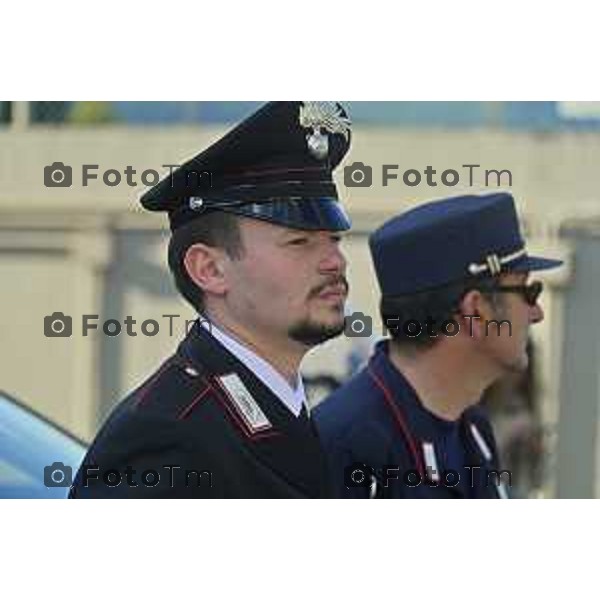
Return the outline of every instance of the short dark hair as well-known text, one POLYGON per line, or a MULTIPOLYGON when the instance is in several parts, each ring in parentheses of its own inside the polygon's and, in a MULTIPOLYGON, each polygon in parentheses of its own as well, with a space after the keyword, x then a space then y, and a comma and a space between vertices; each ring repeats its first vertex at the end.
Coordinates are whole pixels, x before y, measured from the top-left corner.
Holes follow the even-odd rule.
POLYGON ((202 243, 212 247, 222 248, 231 259, 239 259, 243 254, 243 247, 239 224, 239 218, 234 214, 218 210, 213 210, 175 229, 170 240, 168 250, 168 264, 174 278, 175 285, 184 298, 199 312, 204 311, 204 292, 190 278, 183 263, 187 249, 193 244, 202 243))
POLYGON ((500 309, 502 304, 499 294, 489 290, 498 279, 488 277, 472 277, 443 286, 409 295, 382 297, 380 304, 380 312, 384 328, 388 329, 392 342, 398 348, 413 350, 422 350, 433 347, 441 338, 443 334, 435 336, 428 335, 426 325, 427 320, 435 322, 433 331, 440 331, 440 326, 446 321, 451 321, 457 313, 462 299, 470 291, 475 289, 479 290, 495 309, 500 309), (410 321, 417 321, 421 327, 419 335, 409 335, 414 328, 408 333, 404 325, 410 321))

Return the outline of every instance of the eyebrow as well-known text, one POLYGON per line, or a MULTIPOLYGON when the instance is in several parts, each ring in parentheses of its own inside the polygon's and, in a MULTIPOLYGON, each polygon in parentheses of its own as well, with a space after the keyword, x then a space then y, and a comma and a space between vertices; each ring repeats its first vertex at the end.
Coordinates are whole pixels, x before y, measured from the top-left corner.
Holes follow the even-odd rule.
POLYGON ((297 236, 304 236, 309 234, 310 232, 304 230, 294 229, 290 229, 281 233, 280 238, 281 239, 297 236))

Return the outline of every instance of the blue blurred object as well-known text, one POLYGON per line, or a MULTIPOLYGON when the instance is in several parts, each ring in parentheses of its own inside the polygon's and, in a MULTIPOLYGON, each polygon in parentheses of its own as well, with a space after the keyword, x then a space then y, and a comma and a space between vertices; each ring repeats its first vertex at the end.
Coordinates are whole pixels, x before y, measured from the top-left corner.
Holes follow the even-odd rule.
MULTIPOLYGON (((489 127, 501 129, 542 132, 599 130, 600 126, 600 112, 586 111, 579 115, 565 109, 565 104, 578 104, 553 101, 344 101, 355 125, 386 126, 417 128, 464 129, 489 127)), ((96 121, 89 116, 84 122, 97 124, 109 122, 134 126, 208 124, 223 124, 230 125, 243 120, 260 107, 266 101, 122 101, 102 102, 36 101, 30 103, 30 115, 33 124, 53 125, 78 121, 78 105, 93 104, 106 104, 106 111, 96 115, 96 121)), ((0 102, 0 123, 9 123, 11 116, 11 102, 0 102)))
POLYGON ((242 120, 266 102, 242 101, 203 101, 199 102, 179 101, 149 101, 145 102, 137 101, 114 101, 112 105, 119 119, 129 124, 139 124, 143 125, 158 124, 172 124, 196 122, 209 123, 232 123, 242 120))
MULTIPOLYGON (((569 118, 562 114, 558 102, 552 101, 497 101, 493 102, 471 101, 383 101, 376 102, 355 101, 344 101, 354 124, 366 124, 376 126, 459 128, 493 127, 504 129, 543 131, 553 131, 565 129, 599 129, 600 118, 577 119, 569 118)), ((120 121, 131 124, 225 123, 232 124, 245 118, 265 102, 253 101, 142 102, 123 101, 111 103, 116 115, 120 121)))
POLYGON ((74 475, 82 460, 86 447, 84 443, 5 393, 0 391, 0 498, 66 498, 69 490, 69 468, 74 475), (51 487, 45 486, 50 481, 51 487))

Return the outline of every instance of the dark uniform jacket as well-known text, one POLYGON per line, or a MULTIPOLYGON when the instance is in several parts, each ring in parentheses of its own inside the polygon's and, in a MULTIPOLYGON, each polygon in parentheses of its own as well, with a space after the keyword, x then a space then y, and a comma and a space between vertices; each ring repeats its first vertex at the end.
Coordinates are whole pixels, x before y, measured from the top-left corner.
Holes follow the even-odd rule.
POLYGON ((326 461, 314 429, 307 416, 305 408, 297 418, 284 405, 255 375, 231 354, 197 322, 176 352, 142 385, 116 407, 90 447, 71 489, 70 498, 303 498, 327 496, 329 492, 326 461))
POLYGON ((387 358, 387 342, 380 342, 366 368, 337 390, 314 410, 313 414, 320 438, 328 457, 335 496, 345 498, 387 497, 392 498, 505 498, 508 473, 500 474, 495 440, 489 421, 480 408, 468 409, 457 422, 443 421, 425 409, 410 384, 387 358))

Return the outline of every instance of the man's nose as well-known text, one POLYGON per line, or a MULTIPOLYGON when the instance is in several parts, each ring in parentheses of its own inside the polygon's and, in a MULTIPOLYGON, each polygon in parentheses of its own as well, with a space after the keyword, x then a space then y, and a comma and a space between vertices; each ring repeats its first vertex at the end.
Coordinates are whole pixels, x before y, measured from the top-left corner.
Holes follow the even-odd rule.
POLYGON ((324 271, 344 273, 346 269, 347 262, 345 257, 340 248, 339 241, 329 240, 327 243, 325 253, 320 265, 320 269, 324 271))

